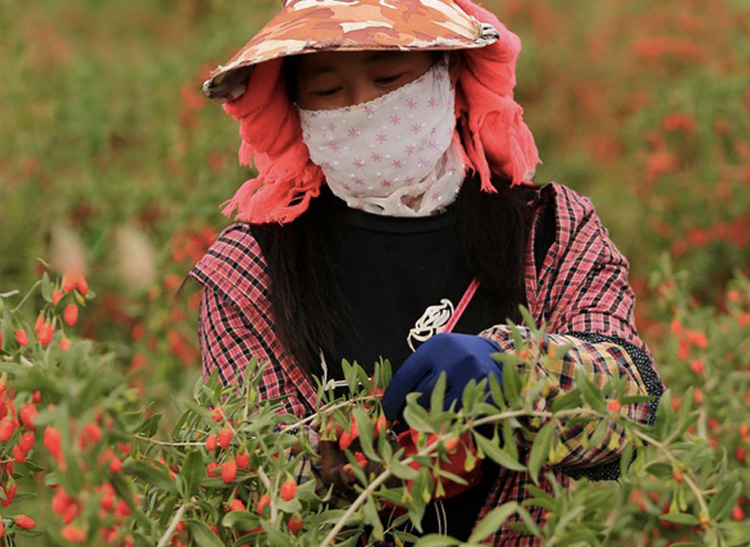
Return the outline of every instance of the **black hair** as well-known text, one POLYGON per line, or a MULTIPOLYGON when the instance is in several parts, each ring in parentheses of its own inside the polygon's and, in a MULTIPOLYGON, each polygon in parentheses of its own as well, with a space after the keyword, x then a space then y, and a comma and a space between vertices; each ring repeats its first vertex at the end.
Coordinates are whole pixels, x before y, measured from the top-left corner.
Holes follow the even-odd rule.
MULTIPOLYGON (((347 306, 338 283, 339 219, 337 200, 325 186, 320 197, 312 200, 308 210, 292 222, 284 225, 270 224, 254 226, 254 231, 263 249, 271 282, 270 298, 275 322, 276 335, 284 346, 308 373, 320 374, 320 351, 335 355, 336 341, 342 336, 352 336, 347 306)), ((470 271, 496 303, 499 322, 506 318, 520 323, 519 305, 525 304, 525 259, 533 210, 532 206, 535 189, 528 187, 512 188, 505 177, 495 176, 493 180, 497 193, 481 192, 478 177, 469 176, 452 207, 457 208, 457 227, 461 248, 470 271)))

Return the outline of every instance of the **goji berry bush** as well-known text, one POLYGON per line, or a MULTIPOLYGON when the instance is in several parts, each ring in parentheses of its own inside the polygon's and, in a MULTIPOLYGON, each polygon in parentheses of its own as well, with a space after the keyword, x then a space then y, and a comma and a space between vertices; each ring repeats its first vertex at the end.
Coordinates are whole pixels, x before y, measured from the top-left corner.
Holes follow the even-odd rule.
MULTIPOLYGON (((364 528, 376 539, 402 529, 443 486, 427 470, 441 468, 441 456, 470 442, 483 456, 522 466, 503 436, 524 426, 507 419, 508 413, 529 411, 532 377, 520 375, 521 398, 493 395, 484 414, 497 427, 498 439, 476 431, 469 416, 447 416, 441 429, 432 413, 410 415, 423 435, 415 441, 416 456, 392 453, 380 434, 371 445, 361 442, 383 428, 376 396, 390 374, 384 366, 374 384, 366 387, 351 368, 351 400, 322 402, 319 415, 302 425, 273 411, 277 402, 252 399, 257 362, 236 392, 202 380, 195 331, 199 291, 185 279, 188 271, 226 223, 218 208, 249 175, 235 160, 239 141, 236 124, 200 95, 201 80, 276 13, 278 0, 237 3, 224 0, 66 2, 43 0, 34 3, 0 2, 0 68, 6 76, 0 89, 0 307, 0 514, 5 545, 207 545, 256 544, 317 545, 350 542, 364 528), (313 426, 349 450, 349 471, 361 487, 356 502, 348 508, 331 507, 313 480, 293 488, 289 479, 315 450, 307 434, 313 426), (398 518, 385 517, 384 507, 405 507, 398 518)), ((747 499, 750 438, 750 235, 750 18, 745 0, 582 1, 485 1, 522 40, 517 93, 544 160, 536 181, 556 180, 592 197, 614 241, 631 260, 639 326, 668 388, 655 428, 641 428, 621 417, 616 390, 581 394, 581 419, 621 419, 638 451, 620 483, 576 483, 570 494, 534 500, 552 513, 538 531, 550 545, 741 545, 750 537, 747 499)), ((523 508, 507 507, 490 516, 473 541, 509 517, 529 527, 523 508)), ((543 477, 550 446, 540 444, 533 465, 543 477)), ((570 415, 542 415, 551 433, 570 415)))

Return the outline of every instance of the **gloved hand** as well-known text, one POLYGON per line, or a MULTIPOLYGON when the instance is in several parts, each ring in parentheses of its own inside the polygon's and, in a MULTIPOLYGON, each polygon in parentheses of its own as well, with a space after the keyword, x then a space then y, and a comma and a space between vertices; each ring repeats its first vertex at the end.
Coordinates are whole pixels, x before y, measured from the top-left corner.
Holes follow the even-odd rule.
POLYGON ((502 365, 491 358, 490 354, 500 351, 499 346, 487 339, 478 336, 451 333, 437 334, 422 345, 401 366, 394 375, 383 396, 382 403, 387 419, 393 421, 400 417, 404 407, 406 395, 412 392, 420 392, 419 404, 426 408, 429 406, 430 396, 441 373, 446 372, 446 388, 444 401, 446 410, 455 400, 460 403, 463 390, 472 378, 478 382, 493 373, 502 386, 502 365))

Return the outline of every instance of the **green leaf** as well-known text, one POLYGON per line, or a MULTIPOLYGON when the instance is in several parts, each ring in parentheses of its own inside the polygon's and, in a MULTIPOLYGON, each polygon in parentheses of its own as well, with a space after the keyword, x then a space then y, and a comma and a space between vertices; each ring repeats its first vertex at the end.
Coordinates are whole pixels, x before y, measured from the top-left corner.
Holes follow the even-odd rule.
POLYGON ((162 413, 156 413, 149 417, 143 424, 140 428, 139 432, 143 435, 147 437, 153 437, 157 433, 159 424, 162 417, 162 413))
POLYGON ((516 460, 514 457, 499 446, 499 441, 494 442, 475 432, 474 438, 481 450, 496 463, 505 468, 516 471, 523 471, 527 468, 516 460))
POLYGON ((447 547, 460 545, 461 541, 450 537, 438 534, 427 534, 419 539, 414 545, 414 547, 447 547))
POLYGON ((232 511, 224 516, 222 523, 224 527, 231 528, 235 528, 244 531, 252 530, 258 527, 260 522, 260 517, 256 514, 245 511, 232 511))
POLYGON ((515 502, 509 502, 494 509, 483 518, 475 527, 468 541, 470 543, 478 543, 497 531, 511 515, 517 511, 519 505, 515 502))
POLYGON ((736 470, 726 479, 717 494, 712 497, 709 503, 709 515, 715 520, 719 521, 727 516, 735 505, 742 489, 742 484, 739 479, 736 470))
POLYGON ((185 491, 183 494, 186 500, 198 494, 202 480, 206 472, 202 453, 198 450, 189 453, 184 463, 180 474, 183 479, 185 486, 185 491))
POLYGON ((398 478, 405 480, 410 480, 414 479, 417 475, 417 471, 411 467, 402 463, 395 458, 390 464, 390 468, 394 475, 398 478))
POLYGON ((601 412, 605 412, 605 404, 603 395, 586 374, 582 370, 577 370, 575 375, 576 381, 576 385, 580 388, 584 401, 594 409, 601 412))
POLYGON ((492 400, 497 407, 501 410, 507 409, 507 405, 504 398, 500 384, 496 375, 492 374, 489 377, 489 382, 490 392, 492 400))
POLYGON ((635 449, 633 443, 630 441, 628 441, 624 449, 620 459, 620 474, 623 478, 628 472, 633 459, 635 449))
POLYGON ((503 369, 503 393, 506 399, 513 408, 518 407, 522 405, 521 396, 522 382, 518 371, 515 365, 506 363, 503 369))
POLYGON ((353 410, 353 415, 356 421, 359 432, 359 439, 363 452, 368 459, 372 461, 381 462, 381 459, 375 450, 373 444, 374 426, 372 420, 362 408, 356 407, 353 410))
POLYGON ((541 468, 548 460, 554 432, 554 422, 550 421, 541 428, 541 429, 536 435, 530 451, 528 468, 534 482, 538 484, 538 475, 541 468))
POLYGON ((371 525, 373 528, 373 533, 376 539, 382 539, 384 535, 384 528, 382 522, 378 513, 376 505, 372 496, 368 496, 363 508, 363 512, 365 523, 371 525))
POLYGON ((552 412, 558 412, 569 409, 576 408, 580 408, 582 405, 582 399, 580 390, 576 388, 558 397, 556 397, 552 404, 552 412))
POLYGON ((433 390, 430 396, 430 408, 433 413, 435 412, 442 411, 444 407, 444 397, 446 388, 447 378, 446 371, 441 372, 433 390))
POLYGON ((123 471, 128 475, 132 475, 143 480, 145 483, 165 492, 175 494, 177 493, 174 481, 170 477, 168 473, 164 470, 153 467, 151 465, 138 461, 131 461, 124 465, 123 471))
POLYGON ((194 539, 198 547, 225 547, 224 543, 218 538, 204 522, 193 519, 187 519, 185 522, 189 528, 194 539))
POLYGON ((607 435, 611 423, 607 420, 600 420, 589 439, 588 445, 590 449, 591 448, 595 449, 603 442, 607 435))
POLYGON ((694 515, 685 513, 668 513, 660 516, 659 519, 678 524, 682 524, 687 525, 696 526, 700 524, 699 520, 694 515))
POLYGON ((293 543, 288 536, 280 531, 269 524, 268 524, 263 527, 268 537, 268 542, 264 545, 271 545, 274 547, 293 547, 293 543))
POLYGON ((52 301, 52 294, 53 290, 51 281, 49 276, 47 272, 44 272, 42 279, 42 283, 41 288, 42 295, 45 301, 50 302, 52 301))
POLYGON ((429 420, 429 416, 426 410, 417 403, 417 400, 420 396, 420 394, 415 392, 406 396, 407 404, 404 415, 407 424, 418 431, 425 431, 432 432, 433 428, 429 420))

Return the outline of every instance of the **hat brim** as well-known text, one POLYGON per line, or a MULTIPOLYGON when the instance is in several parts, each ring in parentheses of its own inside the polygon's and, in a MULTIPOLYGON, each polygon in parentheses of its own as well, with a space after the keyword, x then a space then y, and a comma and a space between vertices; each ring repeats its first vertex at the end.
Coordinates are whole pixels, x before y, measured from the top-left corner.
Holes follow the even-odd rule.
POLYGON ((467 14, 451 0, 290 0, 280 12, 225 65, 219 67, 203 85, 203 92, 207 97, 220 102, 236 99, 246 92, 246 83, 254 65, 279 58, 323 51, 395 50, 400 51, 425 50, 453 50, 485 47, 497 41, 500 32, 491 25, 482 23, 467 14))

